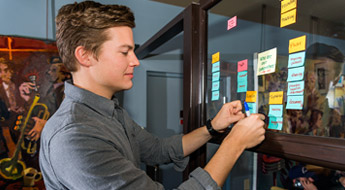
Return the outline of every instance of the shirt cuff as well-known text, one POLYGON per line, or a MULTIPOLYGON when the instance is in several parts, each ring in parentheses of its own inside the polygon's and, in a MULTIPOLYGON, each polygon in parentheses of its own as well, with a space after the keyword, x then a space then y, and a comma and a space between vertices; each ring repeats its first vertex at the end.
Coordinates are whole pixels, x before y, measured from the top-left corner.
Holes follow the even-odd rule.
POLYGON ((177 143, 170 149, 169 150, 169 154, 171 159, 174 164, 174 169, 179 172, 181 172, 185 169, 189 162, 189 157, 184 157, 182 142, 182 136, 184 135, 180 134, 182 135, 177 135, 172 138, 178 138, 178 140, 172 141, 177 143))

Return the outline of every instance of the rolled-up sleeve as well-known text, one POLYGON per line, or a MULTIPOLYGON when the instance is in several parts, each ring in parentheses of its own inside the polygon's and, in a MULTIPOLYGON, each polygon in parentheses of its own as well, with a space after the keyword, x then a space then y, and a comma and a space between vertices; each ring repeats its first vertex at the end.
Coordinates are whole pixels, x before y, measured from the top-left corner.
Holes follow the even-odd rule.
POLYGON ((148 165, 152 165, 153 166, 159 164, 174 163, 175 170, 179 171, 183 171, 187 165, 189 161, 189 157, 184 157, 183 149, 182 144, 182 135, 176 135, 166 138, 159 138, 154 136, 138 125, 134 121, 131 126, 134 126, 134 131, 136 138, 136 142, 137 140, 140 147, 140 158, 142 162, 148 165))
POLYGON ((211 177, 208 172, 199 167, 200 168, 196 168, 190 175, 188 180, 181 184, 178 188, 178 190, 221 190, 221 189, 217 184, 211 177))

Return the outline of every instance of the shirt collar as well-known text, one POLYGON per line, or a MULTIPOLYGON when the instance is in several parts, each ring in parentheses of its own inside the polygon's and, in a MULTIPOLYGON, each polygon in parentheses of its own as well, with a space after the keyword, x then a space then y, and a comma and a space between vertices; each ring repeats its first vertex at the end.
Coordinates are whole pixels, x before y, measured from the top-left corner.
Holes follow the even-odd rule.
POLYGON ((106 98, 102 96, 100 96, 90 91, 80 88, 74 85, 73 85, 71 80, 67 80, 66 82, 65 80, 65 96, 70 98, 77 102, 84 104, 90 107, 96 111, 101 113, 103 115, 111 117, 113 116, 115 107, 119 107, 119 103, 116 97, 114 96, 111 100, 106 98))

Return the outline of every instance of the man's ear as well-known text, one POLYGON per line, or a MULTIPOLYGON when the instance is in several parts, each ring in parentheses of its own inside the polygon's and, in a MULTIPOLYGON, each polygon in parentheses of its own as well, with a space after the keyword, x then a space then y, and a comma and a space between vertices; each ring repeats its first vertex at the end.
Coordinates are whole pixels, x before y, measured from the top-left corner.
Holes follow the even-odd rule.
POLYGON ((90 55, 89 51, 85 50, 85 48, 83 46, 79 46, 76 48, 74 53, 77 60, 81 66, 89 67, 91 64, 90 55))

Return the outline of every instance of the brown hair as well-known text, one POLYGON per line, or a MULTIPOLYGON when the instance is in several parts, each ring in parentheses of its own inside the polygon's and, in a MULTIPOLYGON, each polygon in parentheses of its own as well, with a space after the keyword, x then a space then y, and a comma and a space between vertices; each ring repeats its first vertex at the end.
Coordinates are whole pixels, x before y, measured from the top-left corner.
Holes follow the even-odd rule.
POLYGON ((97 60, 100 48, 103 43, 109 39, 106 32, 108 28, 119 26, 127 26, 133 28, 135 27, 134 19, 134 15, 128 7, 120 5, 103 5, 99 3, 91 1, 85 1, 80 3, 68 4, 64 6, 60 9, 56 18, 56 27, 57 31, 56 36, 58 49, 63 62, 68 70, 72 72, 77 70, 76 61, 74 54, 75 49, 79 46, 83 46, 86 50, 91 52, 97 60))

